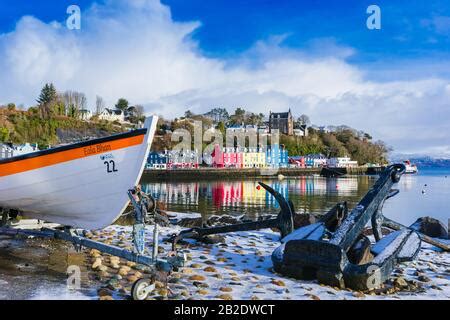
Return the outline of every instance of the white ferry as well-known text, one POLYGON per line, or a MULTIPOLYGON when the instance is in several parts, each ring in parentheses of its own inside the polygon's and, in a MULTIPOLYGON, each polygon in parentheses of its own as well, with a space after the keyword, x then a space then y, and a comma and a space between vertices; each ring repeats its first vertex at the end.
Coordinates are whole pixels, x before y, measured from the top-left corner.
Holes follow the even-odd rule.
POLYGON ((405 173, 410 174, 414 174, 418 173, 418 169, 416 165, 411 163, 409 160, 407 160, 403 162, 406 168, 406 169, 405 173))

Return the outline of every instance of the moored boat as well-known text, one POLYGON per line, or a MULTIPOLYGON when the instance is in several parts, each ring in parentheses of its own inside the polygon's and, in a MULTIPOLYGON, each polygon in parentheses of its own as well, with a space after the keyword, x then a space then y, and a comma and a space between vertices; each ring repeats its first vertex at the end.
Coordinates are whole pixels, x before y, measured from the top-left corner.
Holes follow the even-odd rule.
POLYGON ((129 202, 127 191, 139 183, 146 161, 156 128, 158 117, 153 116, 146 119, 144 128, 103 138, 91 140, 5 159, 0 160, 0 208, 14 209, 28 217, 68 226, 86 229, 101 229, 113 223, 125 209, 129 202))
POLYGON ((418 169, 416 165, 411 163, 409 160, 407 160, 403 162, 406 168, 405 174, 414 174, 418 173, 418 169))

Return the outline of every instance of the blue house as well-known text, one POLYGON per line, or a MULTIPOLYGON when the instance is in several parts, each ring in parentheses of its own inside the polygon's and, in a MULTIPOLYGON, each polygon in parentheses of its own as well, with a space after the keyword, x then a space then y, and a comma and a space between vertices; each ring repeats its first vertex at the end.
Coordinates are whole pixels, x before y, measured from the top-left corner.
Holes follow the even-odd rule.
POLYGON ((149 169, 167 169, 168 158, 167 155, 156 152, 150 152, 148 158, 146 167, 149 169))
POLYGON ((283 147, 285 146, 280 146, 279 144, 275 144, 271 146, 266 150, 266 165, 269 167, 287 167, 288 165, 288 151, 283 147))
POLYGON ((305 156, 305 163, 306 167, 313 168, 321 167, 326 165, 327 159, 323 154, 309 154, 305 156))

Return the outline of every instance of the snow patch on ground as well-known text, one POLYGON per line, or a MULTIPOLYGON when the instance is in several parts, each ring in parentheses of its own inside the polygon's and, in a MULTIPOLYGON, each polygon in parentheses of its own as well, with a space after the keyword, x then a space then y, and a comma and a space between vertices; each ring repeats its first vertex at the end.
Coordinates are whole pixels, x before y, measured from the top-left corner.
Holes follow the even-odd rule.
MULTIPOLYGON (((279 234, 269 229, 264 230, 225 234, 225 243, 212 245, 199 243, 193 240, 187 240, 189 245, 179 245, 180 250, 184 251, 190 259, 181 271, 180 283, 168 285, 186 287, 193 299, 217 299, 224 294, 230 295, 232 299, 320 299, 330 300, 341 299, 450 299, 450 254, 424 243, 417 259, 412 262, 399 264, 397 268, 402 270, 402 276, 407 280, 418 281, 417 271, 430 279, 430 282, 421 282, 426 292, 400 292, 389 295, 357 295, 351 290, 341 290, 319 284, 315 281, 303 281, 290 278, 274 273, 271 258, 272 253, 280 244, 280 238, 279 234), (195 282, 189 279, 194 275, 203 276, 204 280, 195 282)), ((159 228, 161 240, 171 234, 179 232, 183 228, 177 227, 159 228)), ((147 239, 151 245, 153 227, 148 225, 147 239)), ((166 253, 170 251, 170 243, 160 243, 166 253)), ((122 231, 131 231, 131 227, 110 227, 122 231)))
POLYGON ((37 288, 30 298, 30 300, 91 300, 96 297, 94 296, 91 290, 84 290, 80 291, 72 290, 68 289, 67 287, 63 285, 51 286, 51 287, 44 285, 44 286, 37 288))

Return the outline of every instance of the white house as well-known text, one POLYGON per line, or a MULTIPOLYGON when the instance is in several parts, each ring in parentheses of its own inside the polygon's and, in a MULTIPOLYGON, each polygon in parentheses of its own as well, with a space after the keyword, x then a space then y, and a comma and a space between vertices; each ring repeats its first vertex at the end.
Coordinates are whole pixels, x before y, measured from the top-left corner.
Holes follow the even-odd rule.
POLYGON ((308 136, 308 127, 306 125, 302 125, 298 128, 294 128, 294 130, 293 131, 295 136, 299 136, 304 137, 308 136))
POLYGON ((339 158, 334 158, 328 159, 327 164, 329 167, 344 168, 356 167, 358 166, 358 162, 357 161, 353 161, 348 157, 337 157, 339 158))
POLYGON ((0 159, 9 158, 13 156, 13 149, 9 146, 4 144, 0 144, 0 159))
POLYGON ((35 144, 25 143, 25 144, 13 146, 13 154, 14 156, 18 156, 39 151, 38 146, 39 145, 35 144))
POLYGON ((313 167, 318 168, 325 166, 327 163, 327 159, 321 158, 315 158, 317 159, 313 159, 313 167))
POLYGON ((81 111, 80 109, 80 113, 79 117, 81 120, 85 120, 85 121, 89 120, 92 116, 92 112, 91 111, 86 109, 82 109, 81 111))
POLYGON ((39 145, 35 144, 25 143, 27 144, 19 145, 12 145, 0 144, 0 159, 5 158, 13 157, 22 155, 39 151, 38 146, 39 145))
POLYGON ((99 114, 99 119, 101 120, 105 120, 113 122, 116 121, 120 122, 124 122, 125 121, 125 117, 124 113, 120 110, 114 110, 106 108, 99 114))

